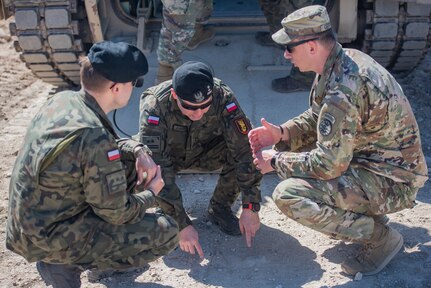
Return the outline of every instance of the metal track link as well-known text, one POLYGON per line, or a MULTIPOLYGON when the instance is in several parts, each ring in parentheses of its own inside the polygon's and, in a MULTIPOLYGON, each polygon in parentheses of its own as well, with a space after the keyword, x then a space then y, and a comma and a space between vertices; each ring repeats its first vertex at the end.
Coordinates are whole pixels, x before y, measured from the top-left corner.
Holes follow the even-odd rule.
POLYGON ((76 0, 59 1, 51 0, 41 0, 25 1, 15 0, 13 3, 13 8, 15 12, 15 22, 10 26, 11 34, 16 36, 18 40, 15 46, 18 52, 22 52, 21 58, 34 73, 45 82, 59 86, 80 85, 78 59, 79 55, 85 54, 83 44, 79 36, 79 24, 77 20, 73 18, 73 13, 77 13, 79 8, 76 0))
POLYGON ((404 71, 413 69, 424 57, 431 42, 431 31, 430 27, 431 17, 431 4, 420 4, 405 2, 401 2, 390 0, 376 0, 371 7, 366 13, 367 28, 365 32, 365 40, 362 50, 369 54, 381 64, 390 69, 396 71, 404 71))

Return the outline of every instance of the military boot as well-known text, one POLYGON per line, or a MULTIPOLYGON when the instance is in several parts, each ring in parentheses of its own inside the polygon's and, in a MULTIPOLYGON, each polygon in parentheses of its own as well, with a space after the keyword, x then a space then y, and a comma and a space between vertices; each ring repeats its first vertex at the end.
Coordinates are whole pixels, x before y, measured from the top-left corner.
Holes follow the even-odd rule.
POLYGON ((54 288, 79 288, 81 284, 80 275, 82 271, 79 267, 75 265, 52 264, 39 261, 36 263, 36 267, 43 280, 47 286, 51 286, 54 288))
POLYGON ((157 71, 156 81, 156 85, 168 80, 172 79, 173 74, 175 69, 173 65, 166 64, 162 63, 159 63, 158 72, 157 71))
POLYGON ((390 219, 385 215, 374 215, 376 216, 372 216, 375 222, 377 222, 381 224, 386 224, 388 223, 390 219))
POLYGON ((214 38, 215 34, 213 27, 205 27, 201 24, 196 24, 195 31, 195 33, 193 37, 188 44, 187 47, 188 50, 192 50, 196 49, 199 45, 210 40, 214 38))
POLYGON ((284 46, 277 43, 273 40, 269 32, 264 32, 260 31, 255 34, 255 39, 258 44, 262 46, 270 46, 278 48, 284 50, 284 46))
POLYGON ((390 227, 376 221, 375 222, 373 233, 370 240, 366 241, 362 248, 356 257, 347 260, 342 263, 341 268, 346 274, 355 275, 359 272, 365 275, 372 275, 376 274, 382 270, 399 251, 403 245, 403 239, 400 233, 390 227))
POLYGON ((211 199, 208 209, 208 216, 210 221, 220 227, 220 230, 229 235, 236 236, 242 235, 239 226, 239 220, 233 213, 230 207, 218 203, 211 199))

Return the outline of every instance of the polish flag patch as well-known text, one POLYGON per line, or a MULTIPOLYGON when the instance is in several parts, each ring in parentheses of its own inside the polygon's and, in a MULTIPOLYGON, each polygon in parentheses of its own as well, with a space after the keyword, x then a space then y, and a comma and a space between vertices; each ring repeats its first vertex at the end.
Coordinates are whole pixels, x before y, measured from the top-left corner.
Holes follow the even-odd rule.
POLYGON ((120 153, 118 149, 113 150, 107 152, 108 159, 109 161, 113 161, 119 159, 120 159, 120 153))
POLYGON ((159 117, 155 116, 149 116, 147 122, 151 124, 158 125, 159 123, 159 117))
POLYGON ((237 106, 235 103, 236 102, 233 102, 227 105, 226 106, 227 111, 230 112, 237 110, 238 107, 237 106))

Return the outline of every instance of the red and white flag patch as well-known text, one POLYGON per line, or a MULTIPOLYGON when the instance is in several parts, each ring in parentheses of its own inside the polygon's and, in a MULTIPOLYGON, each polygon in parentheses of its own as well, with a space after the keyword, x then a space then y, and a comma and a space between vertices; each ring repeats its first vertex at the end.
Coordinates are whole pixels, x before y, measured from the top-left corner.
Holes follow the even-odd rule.
POLYGON ((107 152, 108 159, 109 161, 113 161, 119 159, 120 159, 120 153, 118 149, 113 150, 107 152))
POLYGON ((157 125, 159 124, 159 120, 160 118, 156 116, 149 116, 147 122, 151 124, 157 125))
POLYGON ((236 102, 233 102, 229 103, 227 106, 226 104, 226 108, 228 112, 232 112, 236 110, 237 110, 238 107, 237 106, 235 103, 236 102))

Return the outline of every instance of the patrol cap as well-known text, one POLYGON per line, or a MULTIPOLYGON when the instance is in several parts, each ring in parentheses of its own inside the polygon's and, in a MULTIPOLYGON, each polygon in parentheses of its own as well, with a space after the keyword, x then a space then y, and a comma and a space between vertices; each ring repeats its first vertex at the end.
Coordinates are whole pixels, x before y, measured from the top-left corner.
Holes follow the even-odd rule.
POLYGON ((93 44, 87 56, 94 69, 108 80, 118 83, 123 83, 130 82, 147 73, 148 71, 148 63, 144 54, 136 47, 124 42, 118 42, 104 41, 93 44))
POLYGON ((311 5, 297 10, 285 17, 281 22, 283 28, 278 31, 272 35, 272 39, 276 42, 280 44, 287 44, 294 39, 299 37, 306 36, 311 36, 331 29, 331 25, 329 17, 327 11, 325 7, 320 5, 311 5))
POLYGON ((176 69, 173 75, 172 84, 174 90, 178 97, 184 100, 194 103, 200 103, 211 97, 214 84, 213 74, 209 66, 201 62, 194 61, 190 61, 185 63, 176 69))

